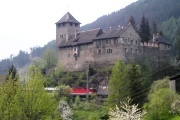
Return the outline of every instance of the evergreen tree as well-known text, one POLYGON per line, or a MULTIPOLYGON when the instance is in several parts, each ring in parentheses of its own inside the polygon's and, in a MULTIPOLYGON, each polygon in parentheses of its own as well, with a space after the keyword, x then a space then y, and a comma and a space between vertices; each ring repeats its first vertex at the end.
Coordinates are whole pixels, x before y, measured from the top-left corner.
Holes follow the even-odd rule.
POLYGON ((129 21, 131 23, 135 30, 136 30, 136 25, 135 20, 133 16, 130 16, 129 21))
POLYGON ((152 29, 152 34, 156 34, 155 35, 158 33, 157 26, 156 22, 154 21, 153 20, 152 29))
POLYGON ((149 24, 148 19, 146 19, 146 42, 150 42, 149 41, 151 37, 149 24))
POLYGON ((12 64, 10 68, 9 69, 8 73, 6 77, 6 81, 11 80, 17 81, 17 73, 16 69, 13 64, 12 64))
POLYGON ((176 58, 178 62, 180 59, 180 26, 177 30, 176 34, 175 43, 174 42, 176 53, 176 58))
POLYGON ((141 38, 141 42, 143 42, 143 43, 147 41, 146 38, 147 38, 146 35, 146 28, 147 30, 146 25, 146 21, 144 16, 143 14, 141 21, 139 30, 139 34, 141 38))
POLYGON ((130 65, 128 71, 127 77, 129 82, 129 94, 132 99, 132 103, 134 104, 138 104, 142 105, 143 101, 143 96, 137 98, 135 98, 143 93, 140 92, 144 89, 143 87, 142 80, 142 76, 140 66, 134 63, 133 63, 131 64, 130 65), (134 98, 136 99, 133 99, 134 98))
POLYGON ((116 64, 114 66, 112 70, 112 74, 109 82, 109 90, 108 88, 109 93, 108 97, 107 102, 110 107, 115 107, 116 104, 119 108, 120 106, 120 101, 123 101, 128 95, 128 88, 127 84, 128 86, 127 75, 127 68, 125 64, 122 62, 124 61, 118 60, 116 64))

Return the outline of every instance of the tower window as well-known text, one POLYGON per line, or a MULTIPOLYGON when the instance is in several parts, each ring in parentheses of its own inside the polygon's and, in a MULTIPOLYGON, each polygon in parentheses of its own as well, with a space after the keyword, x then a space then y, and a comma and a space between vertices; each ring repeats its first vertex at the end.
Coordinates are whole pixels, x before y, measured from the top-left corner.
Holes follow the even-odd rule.
POLYGON ((60 38, 63 38, 63 35, 60 35, 60 38))
POLYGON ((75 26, 77 27, 78 25, 76 22, 75 26))

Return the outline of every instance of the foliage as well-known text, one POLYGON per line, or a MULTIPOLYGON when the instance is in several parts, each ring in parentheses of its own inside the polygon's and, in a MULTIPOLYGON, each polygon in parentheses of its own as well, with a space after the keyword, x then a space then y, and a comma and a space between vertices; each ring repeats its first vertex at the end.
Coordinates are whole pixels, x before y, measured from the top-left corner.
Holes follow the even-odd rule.
POLYGON ((137 26, 136 28, 136 23, 134 17, 131 15, 129 19, 130 24, 131 23, 135 30, 136 30, 137 26))
POLYGON ((43 77, 38 69, 36 69, 36 72, 32 74, 29 74, 29 79, 25 81, 27 82, 24 84, 20 84, 19 80, 17 76, 13 77, 12 78, 12 73, 9 77, 7 81, 1 84, 0 95, 1 95, 0 102, 0 119, 7 120, 32 119, 30 120, 43 119, 50 118, 54 113, 56 103, 53 97, 53 96, 48 95, 44 89, 43 82, 43 77))
POLYGON ((157 25, 155 21, 153 21, 153 24, 151 29, 152 31, 151 30, 152 34, 157 34, 158 32, 157 25))
POLYGON ((153 71, 152 66, 152 61, 149 57, 145 56, 144 61, 142 65, 142 71, 141 69, 142 73, 142 74, 144 81, 142 83, 145 88, 150 88, 151 85, 153 80, 152 79, 152 75, 153 71))
POLYGON ((144 90, 144 87, 142 83, 143 82, 141 70, 140 66, 133 62, 133 63, 130 64, 128 69, 127 78, 129 82, 128 85, 129 83, 129 96, 131 96, 132 100, 132 104, 138 104, 142 105, 142 104, 144 100, 144 96, 138 97, 136 97, 142 95, 142 91, 144 90))
POLYGON ((20 50, 18 55, 14 57, 13 56, 13 61, 16 67, 19 68, 20 68, 24 66, 29 63, 30 63, 31 59, 30 61, 30 57, 28 53, 24 51, 22 51, 20 50))
POLYGON ((146 112, 142 112, 141 109, 138 108, 138 103, 136 106, 135 104, 131 105, 131 100, 129 97, 125 102, 121 102, 120 105, 120 110, 119 108, 116 104, 116 106, 113 110, 111 107, 109 112, 110 116, 110 120, 121 120, 119 119, 124 120, 139 120, 144 116, 146 112))
POLYGON ((139 34, 141 38, 141 42, 144 42, 142 43, 147 42, 150 40, 150 35, 151 37, 150 33, 150 29, 148 19, 145 18, 144 14, 143 14, 140 25, 139 30, 139 34))
POLYGON ((50 48, 46 48, 48 49, 44 51, 46 52, 43 53, 43 58, 46 64, 46 67, 50 67, 54 65, 56 65, 56 55, 54 50, 50 48))
POLYGON ((173 16, 176 18, 180 16, 180 1, 178 0, 170 0, 172 1, 166 0, 139 0, 135 2, 122 9, 107 15, 104 15, 100 17, 95 21, 89 24, 87 24, 81 27, 81 30, 87 30, 95 28, 101 28, 104 30, 108 30, 110 26, 113 28, 117 28, 119 25, 124 26, 126 25, 128 20, 129 20, 129 16, 134 16, 135 21, 136 19, 136 24, 139 25, 143 14, 146 16, 149 21, 149 23, 153 23, 154 19, 156 21, 157 27, 159 24, 160 26, 162 22, 168 19, 173 16))
POLYGON ((125 64, 122 62, 124 61, 118 60, 116 64, 114 66, 112 70, 111 79, 110 77, 109 84, 109 93, 108 97, 107 102, 110 107, 114 107, 116 104, 119 108, 120 107, 119 104, 120 106, 120 101, 124 100, 127 96, 129 93, 128 88, 127 84, 128 86, 127 75, 127 68, 125 64), (127 87, 124 87, 125 86, 127 87))
POLYGON ((70 86, 65 85, 61 85, 57 88, 59 88, 58 95, 60 97, 67 96, 71 93, 71 89, 70 86))
POLYGON ((180 115, 180 100, 175 100, 171 105, 171 112, 174 114, 180 115))
POLYGON ((73 106, 72 111, 73 109, 73 119, 78 120, 99 120, 109 112, 105 109, 100 105, 99 105, 92 103, 84 101, 80 101, 78 100, 79 101, 78 104, 74 105, 73 106))
POLYGON ((176 35, 174 43, 175 47, 176 55, 177 61, 180 61, 180 24, 179 27, 176 32, 176 35))
POLYGON ((147 110, 147 114, 144 119, 150 120, 154 120, 154 119, 158 120, 162 120, 171 119, 174 115, 170 112, 171 110, 171 105, 175 100, 179 99, 178 95, 177 95, 169 90, 169 82, 167 78, 164 78, 166 79, 156 81, 152 84, 150 92, 147 99, 148 99, 148 103, 145 106, 145 107, 147 110))
POLYGON ((10 67, 12 63, 13 62, 9 59, 4 59, 0 61, 0 74, 5 74, 7 71, 9 67, 10 69, 10 67))
POLYGON ((58 105, 57 111, 59 111, 60 115, 63 119, 64 120, 72 120, 72 115, 73 115, 70 107, 66 101, 62 100, 59 102, 59 107, 58 105))

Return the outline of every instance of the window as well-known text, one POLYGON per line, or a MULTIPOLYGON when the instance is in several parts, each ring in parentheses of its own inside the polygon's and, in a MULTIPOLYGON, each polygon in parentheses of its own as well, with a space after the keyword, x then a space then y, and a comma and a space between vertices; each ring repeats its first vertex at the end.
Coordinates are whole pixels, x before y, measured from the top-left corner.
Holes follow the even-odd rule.
POLYGON ((63 38, 63 35, 60 35, 60 38, 63 38))
POLYGON ((65 26, 65 23, 63 23, 63 26, 65 26))
POLYGON ((76 48, 74 48, 74 51, 76 51, 76 48))
POLYGON ((78 25, 76 22, 75 26, 77 27, 78 25))
POLYGON ((112 39, 108 40, 108 43, 111 44, 111 40, 112 39))
POLYGON ((138 49, 135 49, 135 52, 138 53, 138 49))
POLYGON ((72 26, 72 23, 70 23, 70 26, 72 26))
POLYGON ((98 49, 97 53, 98 51, 98 54, 101 54, 101 49, 98 49))
POLYGON ((108 53, 112 53, 112 49, 111 48, 107 48, 109 49, 106 49, 107 54, 108 53))
POLYGON ((133 40, 131 40, 131 45, 133 45, 133 40))
POLYGON ((126 48, 123 49, 125 50, 123 51, 128 52, 128 49, 126 48))
POLYGON ((127 39, 124 39, 124 42, 127 43, 127 39))
POLYGON ((131 47, 130 52, 133 53, 133 49, 131 47))
POLYGON ((117 39, 114 39, 114 44, 117 44, 117 39))
POLYGON ((108 40, 106 40, 106 44, 108 44, 108 40))
POLYGON ((135 43, 137 46, 138 43, 136 39, 135 43))

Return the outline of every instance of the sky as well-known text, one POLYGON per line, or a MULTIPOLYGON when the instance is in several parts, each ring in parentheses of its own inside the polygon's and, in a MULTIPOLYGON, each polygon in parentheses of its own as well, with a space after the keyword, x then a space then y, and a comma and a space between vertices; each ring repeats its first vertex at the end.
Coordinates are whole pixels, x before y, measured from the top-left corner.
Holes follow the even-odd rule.
POLYGON ((117 11, 138 0, 0 0, 0 60, 7 58, 10 58, 11 55, 16 56, 19 52, 21 50, 29 52, 31 47, 43 46, 49 42, 55 39, 56 34, 55 24, 63 15, 67 13, 67 11, 71 13, 76 19, 82 23, 81 26, 92 22, 104 15, 107 15, 115 11, 117 11))

